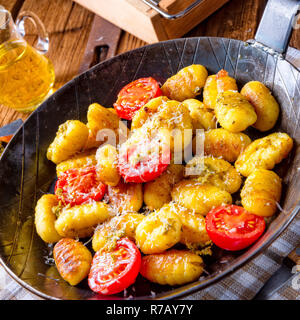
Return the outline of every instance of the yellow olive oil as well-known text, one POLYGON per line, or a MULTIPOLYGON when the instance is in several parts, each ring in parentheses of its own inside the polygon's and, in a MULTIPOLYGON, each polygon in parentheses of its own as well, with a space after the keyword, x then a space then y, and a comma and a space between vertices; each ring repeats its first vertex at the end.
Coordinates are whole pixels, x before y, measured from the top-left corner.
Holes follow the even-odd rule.
POLYGON ((23 40, 13 40, 2 43, 0 46, 0 104, 7 106, 21 112, 31 112, 51 93, 55 78, 54 69, 50 60, 41 54, 23 40))

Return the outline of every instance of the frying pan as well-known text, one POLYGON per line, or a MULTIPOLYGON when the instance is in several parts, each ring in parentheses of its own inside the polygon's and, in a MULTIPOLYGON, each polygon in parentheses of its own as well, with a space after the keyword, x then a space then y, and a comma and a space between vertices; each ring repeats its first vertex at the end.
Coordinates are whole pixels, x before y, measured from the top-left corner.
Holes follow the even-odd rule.
MULTIPOLYGON (((138 299, 170 299, 193 293, 210 285, 239 268, 269 246, 289 224, 298 213, 300 194, 300 152, 299 148, 300 138, 300 110, 298 106, 300 102, 300 76, 298 70, 284 59, 284 55, 299 1, 285 0, 269 0, 255 39, 252 43, 222 38, 203 37, 172 40, 143 47, 120 55, 97 65, 68 83, 45 101, 28 119, 17 132, 2 155, 0 163, 0 261, 9 274, 25 288, 46 299, 102 299, 88 289, 85 281, 73 288, 62 280, 56 270, 51 255, 52 248, 44 243, 36 234, 34 224, 34 210, 37 199, 43 194, 49 192, 55 178, 55 166, 46 159, 46 150, 53 138, 59 125, 69 119, 78 119, 85 122, 88 105, 96 101, 108 107, 113 104, 120 89, 126 84, 134 79, 151 75, 162 83, 181 68, 194 63, 205 65, 210 73, 215 73, 223 68, 236 78, 240 87, 250 80, 262 81, 271 89, 281 106, 281 115, 274 131, 286 131, 294 140, 295 146, 290 156, 275 168, 283 179, 284 190, 281 203, 282 210, 261 238, 249 249, 234 253, 219 251, 207 262, 206 268, 207 274, 194 283, 179 287, 156 286, 139 277, 134 289, 129 288, 125 297, 122 293, 109 299, 123 299, 131 297, 138 299)), ((255 137, 261 136, 257 132, 255 137)))

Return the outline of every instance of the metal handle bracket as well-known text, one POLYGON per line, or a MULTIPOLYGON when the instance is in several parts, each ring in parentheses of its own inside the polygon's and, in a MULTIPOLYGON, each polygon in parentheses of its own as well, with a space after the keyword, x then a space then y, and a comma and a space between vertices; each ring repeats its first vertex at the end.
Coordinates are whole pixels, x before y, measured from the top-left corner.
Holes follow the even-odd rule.
POLYGON ((189 13, 196 7, 205 0, 197 0, 185 9, 175 14, 170 14, 166 11, 160 8, 159 3, 159 1, 155 0, 141 0, 157 12, 161 14, 164 18, 171 20, 173 20, 184 17, 185 16, 189 13))
POLYGON ((300 10, 300 0, 269 0, 267 4, 256 34, 255 39, 257 42, 271 49, 280 54, 285 52, 288 44, 292 29, 295 23, 295 17, 298 10, 300 10))

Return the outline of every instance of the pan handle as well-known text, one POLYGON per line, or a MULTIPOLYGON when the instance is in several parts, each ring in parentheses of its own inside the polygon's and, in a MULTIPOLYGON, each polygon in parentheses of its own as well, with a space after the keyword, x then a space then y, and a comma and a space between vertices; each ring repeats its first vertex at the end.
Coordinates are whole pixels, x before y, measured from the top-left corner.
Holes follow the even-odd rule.
POLYGON ((297 18, 300 18, 297 14, 298 10, 300 10, 300 0, 268 0, 263 16, 255 36, 255 40, 262 45, 274 50, 276 52, 282 54, 286 51, 291 34, 292 28, 299 28, 300 24, 297 24, 297 18))

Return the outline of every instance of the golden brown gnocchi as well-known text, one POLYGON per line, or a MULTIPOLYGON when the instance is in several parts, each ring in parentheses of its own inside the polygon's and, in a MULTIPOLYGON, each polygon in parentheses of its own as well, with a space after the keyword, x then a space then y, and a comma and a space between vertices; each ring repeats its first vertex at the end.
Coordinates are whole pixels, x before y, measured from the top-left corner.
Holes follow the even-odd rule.
POLYGON ((217 82, 216 75, 211 75, 207 78, 203 91, 203 102, 208 108, 213 109, 215 108, 216 101, 218 93, 217 86, 217 82))
POLYGON ((205 84, 206 78, 207 80, 208 73, 205 67, 201 65, 191 65, 182 69, 175 75, 169 78, 164 84, 161 89, 164 95, 173 100, 182 101, 187 99, 196 97, 201 91, 205 84))
POLYGON ((202 102, 196 99, 188 99, 183 101, 183 105, 184 105, 189 109, 191 120, 192 118, 192 123, 194 134, 196 129, 201 129, 208 130, 216 128, 216 119, 214 114, 208 109, 205 106, 202 102))
POLYGON ((236 168, 243 176, 247 177, 256 169, 273 169, 275 165, 282 161, 283 159, 287 157, 293 146, 293 140, 285 133, 277 132, 256 140, 251 143, 238 158, 235 163, 236 168))
POLYGON ((236 80, 228 75, 228 72, 222 69, 223 70, 220 70, 216 76, 217 87, 217 91, 218 93, 222 93, 228 91, 238 91, 238 86, 237 88, 236 80))
POLYGON ((278 118, 279 114, 279 106, 277 102, 273 96, 268 88, 262 83, 258 81, 250 81, 242 88, 241 93, 254 107, 257 115, 257 121, 252 125, 257 129, 263 132, 269 130, 273 128, 278 118))
POLYGON ((139 223, 146 217, 142 214, 131 212, 116 216, 112 218, 108 221, 101 224, 97 227, 94 233, 92 241, 92 247, 95 252, 104 248, 107 249, 113 248, 118 240, 122 237, 127 237, 135 242, 135 233, 136 229, 139 223))
POLYGON ((137 111, 132 119, 131 128, 133 130, 134 130, 141 127, 144 123, 158 111, 160 106, 169 99, 165 96, 161 96, 156 98, 152 99, 146 104, 137 111))
POLYGON ((218 94, 216 102, 215 110, 215 114, 218 121, 223 128, 229 131, 234 132, 239 132, 243 131, 247 128, 255 123, 257 119, 257 116, 255 112, 254 107, 250 104, 246 98, 236 91, 226 91, 218 94))
POLYGON ((140 273, 144 277, 152 282, 158 283, 162 285, 180 285, 197 280, 203 272, 203 261, 201 257, 187 250, 177 250, 173 249, 159 254, 155 254, 147 255, 142 258, 142 263, 140 273))
POLYGON ((194 210, 190 210, 181 206, 176 203, 170 203, 165 206, 169 207, 171 211, 177 214, 182 224, 182 231, 181 235, 180 242, 186 246, 191 249, 195 249, 204 247, 210 244, 211 242, 206 230, 205 223, 205 218, 200 214, 195 213, 194 210))
POLYGON ((110 205, 117 211, 122 212, 131 211, 138 212, 143 204, 143 197, 142 184, 130 183, 126 183, 121 179, 120 182, 115 187, 109 186, 108 189, 108 196, 110 205))
POLYGON ((97 174, 100 180, 101 181, 105 184, 111 186, 116 186, 119 182, 121 178, 121 177, 118 170, 118 153, 117 148, 111 145, 107 144, 99 147, 96 154, 97 166, 96 165, 97 174))
POLYGON ((241 192, 241 199, 243 207, 250 212, 260 216, 266 217, 271 216, 276 212, 277 206, 281 196, 281 180, 278 175, 274 172, 269 170, 261 169, 256 169, 246 178, 245 184, 241 192))
POLYGON ((173 200, 182 206, 188 209, 193 210, 197 213, 205 215, 213 208, 225 204, 232 204, 232 198, 230 193, 211 184, 207 183, 204 184, 195 180, 191 179, 181 181, 175 185, 171 193, 173 200))
POLYGON ((148 182, 144 184, 144 201, 147 206, 150 210, 160 209, 163 205, 171 201, 171 191, 174 185, 182 179, 184 174, 184 166, 179 164, 170 164, 166 171, 160 176, 156 180, 148 182))
POLYGON ((88 121, 87 126, 91 132, 92 139, 102 143, 106 142, 113 144, 117 144, 125 141, 129 133, 128 128, 124 124, 118 117, 116 113, 111 111, 109 108, 106 108, 97 103, 93 103, 88 107, 87 117, 88 121))
POLYGON ((234 133, 221 128, 205 131, 204 144, 204 153, 207 155, 211 155, 215 157, 220 157, 225 160, 230 162, 234 162, 238 157, 245 149, 251 142, 251 140, 246 134, 242 133, 234 133))
POLYGON ((136 242, 141 251, 146 254, 160 253, 170 248, 180 241, 181 235, 181 229, 182 225, 176 213, 170 207, 166 205, 159 210, 149 214, 143 220, 136 228, 136 242))
POLYGON ((59 272, 63 279, 73 286, 77 285, 81 281, 86 278, 89 272, 92 260, 92 256, 89 250, 80 242, 76 241, 73 239, 64 238, 57 243, 54 247, 53 254, 57 268, 59 272))
POLYGON ((56 215, 54 209, 58 205, 58 201, 55 195, 51 194, 44 194, 38 201, 35 210, 35 223, 37 234, 47 243, 53 243, 58 241, 62 238, 58 233, 55 228, 56 215))
POLYGON ((81 151, 84 147, 88 138, 88 129, 86 125, 77 120, 69 120, 60 125, 54 140, 50 145, 47 151, 47 158, 56 164, 68 159, 72 156, 81 151))
POLYGON ((177 101, 171 100, 167 100, 160 105, 156 113, 141 127, 141 131, 146 131, 147 129, 147 134, 155 135, 158 131, 162 133, 165 132, 166 137, 165 139, 170 146, 171 151, 175 152, 178 150, 182 150, 190 144, 192 140, 193 129, 192 120, 188 108, 183 104, 177 101))
POLYGON ((96 161, 95 156, 96 150, 91 150, 89 151, 80 153, 74 156, 69 159, 59 163, 56 167, 57 178, 58 177, 64 172, 70 169, 79 168, 81 168, 85 166, 92 166, 96 164, 96 161))
POLYGON ((240 187, 242 182, 241 178, 239 174, 233 166, 228 162, 222 159, 206 156, 208 157, 195 157, 187 163, 185 170, 187 176, 193 176, 196 181, 202 184, 208 183, 213 185, 230 193, 234 193, 238 191, 240 187))
POLYGON ((95 227, 106 220, 111 216, 110 211, 108 205, 102 202, 92 202, 87 204, 77 205, 73 207, 66 207, 62 209, 55 223, 55 228, 59 235, 63 237, 74 238, 81 238, 88 237, 92 235, 95 227))

